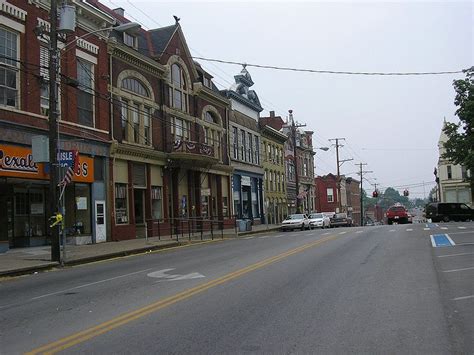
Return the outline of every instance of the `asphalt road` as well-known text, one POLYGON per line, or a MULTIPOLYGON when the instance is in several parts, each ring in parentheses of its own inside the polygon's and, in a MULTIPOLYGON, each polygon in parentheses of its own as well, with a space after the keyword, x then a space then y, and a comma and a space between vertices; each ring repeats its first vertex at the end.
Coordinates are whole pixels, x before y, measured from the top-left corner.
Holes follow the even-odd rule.
POLYGON ((48 352, 114 354, 170 353, 216 354, 267 353, 289 354, 304 353, 474 353, 474 223, 463 223, 402 225, 270 233, 118 259, 8 280, 0 282, 0 354, 48 352), (433 247, 430 235, 448 233, 455 246, 433 247))

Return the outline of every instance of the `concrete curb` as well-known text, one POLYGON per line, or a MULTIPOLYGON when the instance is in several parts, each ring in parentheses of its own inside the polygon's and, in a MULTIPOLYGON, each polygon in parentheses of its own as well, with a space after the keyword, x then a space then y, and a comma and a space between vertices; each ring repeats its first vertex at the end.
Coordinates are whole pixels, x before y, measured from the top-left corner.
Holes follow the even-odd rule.
POLYGON ((59 264, 58 262, 53 262, 46 264, 42 265, 25 267, 21 268, 3 271, 0 271, 0 278, 3 278, 19 276, 30 274, 32 274, 36 272, 41 272, 50 270, 60 265, 59 264))

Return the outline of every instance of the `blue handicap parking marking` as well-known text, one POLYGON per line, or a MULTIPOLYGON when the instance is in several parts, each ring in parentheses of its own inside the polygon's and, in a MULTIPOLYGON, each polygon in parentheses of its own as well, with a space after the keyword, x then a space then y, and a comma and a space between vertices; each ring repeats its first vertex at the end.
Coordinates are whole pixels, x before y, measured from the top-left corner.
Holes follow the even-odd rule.
POLYGON ((433 223, 427 223, 426 226, 428 228, 436 228, 437 226, 437 224, 433 223))
POLYGON ((453 240, 446 234, 436 234, 430 236, 432 245, 433 247, 437 247, 454 246, 455 244, 453 240))

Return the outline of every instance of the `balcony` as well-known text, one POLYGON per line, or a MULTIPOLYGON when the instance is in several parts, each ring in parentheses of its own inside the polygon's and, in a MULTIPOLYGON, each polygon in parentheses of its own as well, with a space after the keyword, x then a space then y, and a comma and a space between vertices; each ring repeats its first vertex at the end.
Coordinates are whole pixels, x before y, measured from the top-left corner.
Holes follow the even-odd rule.
POLYGON ((219 157, 218 152, 213 146, 198 142, 194 141, 184 140, 180 139, 176 139, 176 140, 169 142, 169 158, 177 161, 184 164, 184 163, 188 162, 193 165, 205 166, 205 165, 218 163, 219 157))

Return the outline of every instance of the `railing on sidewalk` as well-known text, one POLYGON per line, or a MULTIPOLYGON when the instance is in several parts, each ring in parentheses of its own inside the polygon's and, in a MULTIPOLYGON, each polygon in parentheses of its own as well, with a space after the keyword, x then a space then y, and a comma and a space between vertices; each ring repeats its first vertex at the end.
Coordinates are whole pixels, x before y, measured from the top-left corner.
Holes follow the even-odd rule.
POLYGON ((186 238, 190 241, 194 239, 204 240, 210 237, 212 241, 216 237, 220 235, 220 238, 224 239, 224 229, 230 229, 233 227, 237 233, 237 226, 235 221, 232 226, 232 219, 236 219, 232 216, 224 219, 197 217, 168 218, 159 220, 155 219, 151 219, 147 220, 147 238, 156 237, 160 240, 163 238, 180 240, 186 238))

